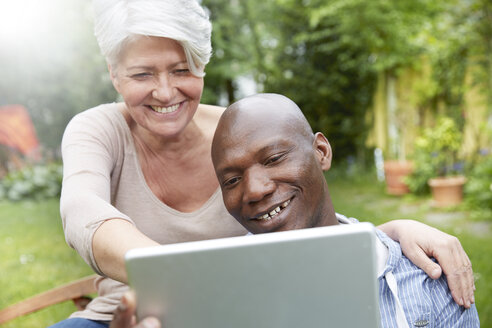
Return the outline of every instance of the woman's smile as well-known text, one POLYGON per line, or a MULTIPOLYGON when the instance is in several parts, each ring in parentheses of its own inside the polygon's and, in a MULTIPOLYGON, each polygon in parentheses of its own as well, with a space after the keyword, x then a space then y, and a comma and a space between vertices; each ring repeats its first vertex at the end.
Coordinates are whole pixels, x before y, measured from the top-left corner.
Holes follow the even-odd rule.
POLYGON ((154 105, 149 106, 150 108, 156 112, 161 113, 172 113, 178 110, 179 107, 181 103, 178 103, 173 105, 165 107, 157 106, 152 106, 154 105))

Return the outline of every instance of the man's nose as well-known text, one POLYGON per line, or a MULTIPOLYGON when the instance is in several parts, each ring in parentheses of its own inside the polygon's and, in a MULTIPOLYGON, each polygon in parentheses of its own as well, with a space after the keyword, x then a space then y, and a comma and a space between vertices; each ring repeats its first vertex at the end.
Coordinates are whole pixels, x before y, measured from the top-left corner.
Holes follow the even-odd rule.
POLYGON ((171 79, 167 74, 160 74, 157 79, 155 85, 154 89, 152 92, 152 97, 157 100, 163 103, 167 103, 171 100, 173 91, 173 87, 171 79))
POLYGON ((265 170, 261 168, 250 168, 246 173, 244 177, 245 181, 244 186, 243 203, 252 203, 260 201, 267 196, 273 193, 275 189, 275 183, 270 178, 265 170))

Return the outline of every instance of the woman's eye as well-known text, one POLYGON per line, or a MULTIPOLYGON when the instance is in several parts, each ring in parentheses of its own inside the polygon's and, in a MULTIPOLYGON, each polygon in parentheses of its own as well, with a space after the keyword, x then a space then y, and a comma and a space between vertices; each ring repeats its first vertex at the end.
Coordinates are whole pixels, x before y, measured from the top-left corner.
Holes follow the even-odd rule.
POLYGON ((183 75, 187 74, 191 71, 187 68, 182 68, 184 69, 176 69, 174 72, 176 73, 174 74, 183 75))
POLYGON ((131 77, 135 79, 144 79, 152 75, 153 74, 146 72, 141 73, 133 74, 131 77))

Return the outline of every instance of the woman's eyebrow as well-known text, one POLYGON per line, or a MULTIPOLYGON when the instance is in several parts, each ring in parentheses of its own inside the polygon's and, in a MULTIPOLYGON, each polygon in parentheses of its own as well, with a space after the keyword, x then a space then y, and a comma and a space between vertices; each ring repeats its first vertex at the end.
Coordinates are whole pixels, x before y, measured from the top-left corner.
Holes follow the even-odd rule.
POLYGON ((151 70, 154 68, 150 66, 141 65, 137 65, 135 66, 131 66, 126 69, 129 70, 151 70))
MULTIPOLYGON (((154 66, 142 65, 134 65, 136 66, 131 66, 126 69, 128 70, 153 70, 154 68, 154 66)), ((183 64, 187 64, 187 62, 188 61, 184 60, 172 64, 168 66, 168 69, 170 69, 174 68, 179 65, 183 64)))

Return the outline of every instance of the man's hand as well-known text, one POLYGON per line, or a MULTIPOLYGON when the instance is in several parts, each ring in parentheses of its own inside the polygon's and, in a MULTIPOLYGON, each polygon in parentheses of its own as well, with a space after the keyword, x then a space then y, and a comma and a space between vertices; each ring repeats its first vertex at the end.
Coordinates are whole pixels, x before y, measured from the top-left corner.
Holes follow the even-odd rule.
POLYGON ((471 263, 461 244, 457 238, 441 231, 419 222, 411 220, 395 220, 384 224, 378 227, 390 236, 394 241, 399 241, 403 252, 412 262, 423 270, 433 279, 438 279, 443 271, 446 276, 449 288, 456 303, 468 309, 474 301, 474 292, 475 288, 472 267, 471 263), (432 257, 440 263, 438 264, 432 261, 432 257))
POLYGON ((114 314, 114 318, 110 324, 110 328, 161 328, 159 320, 153 317, 149 317, 144 319, 138 323, 136 321, 135 310, 136 312, 136 298, 134 292, 128 292, 123 295, 120 303, 117 308, 114 314))

